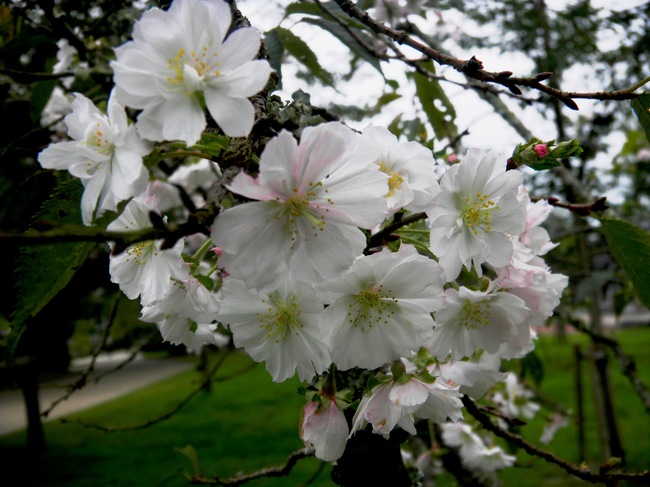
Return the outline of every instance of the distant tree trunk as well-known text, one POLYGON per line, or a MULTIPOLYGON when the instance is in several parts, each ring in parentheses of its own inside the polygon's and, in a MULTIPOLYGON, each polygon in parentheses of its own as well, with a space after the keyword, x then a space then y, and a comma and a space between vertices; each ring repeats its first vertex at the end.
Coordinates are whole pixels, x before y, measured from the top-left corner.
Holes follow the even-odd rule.
POLYGON ((28 449, 35 452, 45 449, 45 442, 43 429, 41 421, 38 394, 38 384, 36 366, 34 361, 30 357, 25 357, 21 362, 15 366, 15 372, 19 383, 21 387, 25 403, 27 419, 27 439, 28 449))

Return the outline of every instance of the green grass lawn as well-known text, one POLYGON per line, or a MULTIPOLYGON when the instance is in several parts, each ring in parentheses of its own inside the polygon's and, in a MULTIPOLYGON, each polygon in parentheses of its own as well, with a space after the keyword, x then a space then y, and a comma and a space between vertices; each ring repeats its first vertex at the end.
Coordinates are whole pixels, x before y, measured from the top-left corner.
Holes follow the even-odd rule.
MULTIPOLYGON (((635 394, 628 379, 623 375, 613 356, 609 354, 611 388, 620 436, 626 455, 626 470, 639 471, 650 469, 650 420, 639 397, 635 394)), ((576 412, 575 371, 574 346, 579 345, 585 350, 589 340, 583 335, 569 335, 563 344, 551 336, 541 337, 536 346, 536 352, 543 361, 545 374, 539 391, 546 397, 576 412)), ((519 452, 519 467, 503 471, 502 477, 505 487, 545 486, 567 486, 592 485, 567 475, 561 468, 519 452)), ((573 421, 566 427, 560 430, 548 447, 539 442, 543 426, 543 411, 520 432, 528 441, 553 452, 558 456, 578 465, 577 428, 573 421)), ((634 359, 638 375, 646 385, 650 385, 650 328, 622 329, 612 335, 622 344, 624 351, 634 359)), ((592 398, 592 387, 587 363, 583 362, 583 388, 585 400, 586 463, 593 469, 602 463, 602 455, 597 433, 596 422, 592 398)))
MULTIPOLYGON (((297 379, 274 385, 261 364, 234 379, 215 383, 210 393, 201 393, 170 419, 141 430, 106 433, 74 424, 62 424, 58 421, 45 423, 47 451, 33 458, 25 450, 25 433, 17 433, 0 438, 0 464, 25 472, 19 485, 66 486, 182 486, 190 484, 182 475, 182 471, 194 472, 188 459, 175 450, 190 444, 197 451, 201 471, 207 476, 217 475, 224 477, 282 464, 291 452, 303 446, 298 434, 300 410, 304 400, 296 391, 299 384, 297 379)), ((137 424, 160 415, 171 409, 201 382, 201 374, 191 371, 67 418, 108 426, 137 424)), ((258 480, 246 485, 259 486, 294 486, 303 484, 319 472, 322 463, 313 457, 299 462, 288 478, 258 480)), ((226 376, 247 368, 251 361, 243 355, 233 352, 216 375, 226 376)), ((331 485, 328 468, 324 468, 312 485, 321 486, 331 485)))
MULTIPOLYGON (((194 471, 191 462, 176 450, 190 444, 198 454, 201 472, 208 477, 217 474, 222 477, 282 464, 290 452, 302 447, 298 434, 300 409, 304 400, 296 391, 299 384, 296 379, 280 384, 272 383, 263 366, 259 365, 232 380, 214 382, 212 392, 202 392, 172 418, 142 430, 107 433, 74 424, 62 424, 57 420, 44 424, 48 449, 38 456, 26 452, 24 431, 0 438, 0 465, 19 473, 20 481, 14 485, 65 486, 181 486, 189 484, 181 473, 194 471)), ((68 418, 106 426, 130 425, 146 421, 171 409, 200 383, 202 377, 196 372, 188 372, 68 418)), ((611 382, 623 445, 627 454, 627 467, 631 470, 650 469, 650 422, 638 397, 612 360, 611 382)), ((544 364, 545 372, 541 393, 575 411, 573 360, 573 343, 586 343, 585 337, 570 336, 566 343, 559 343, 552 337, 541 337, 536 349, 544 364)), ((567 475, 559 468, 520 452, 518 466, 502 473, 502 480, 506 487, 588 485, 567 475)), ((250 482, 250 486, 302 486, 315 477, 312 486, 331 486, 330 468, 313 458, 300 461, 288 478, 266 479, 250 482)), ((616 335, 628 353, 635 358, 639 374, 647 385, 650 381, 650 328, 622 330, 616 335)), ((578 463, 575 424, 559 431, 547 449, 574 463, 578 463)), ((595 430, 593 409, 590 405, 589 381, 585 369, 587 459, 592 465, 599 462, 599 448, 595 430)), ((244 355, 232 353, 216 376, 221 378, 248 368, 250 361, 244 355)), ((543 424, 541 411, 536 419, 522 429, 525 438, 538 445, 543 424)))

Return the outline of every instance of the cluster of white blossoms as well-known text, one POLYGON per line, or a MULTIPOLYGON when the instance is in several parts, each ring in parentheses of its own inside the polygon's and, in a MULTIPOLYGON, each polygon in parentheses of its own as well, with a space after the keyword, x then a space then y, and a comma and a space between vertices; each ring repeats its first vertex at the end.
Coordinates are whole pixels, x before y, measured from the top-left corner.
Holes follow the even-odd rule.
MULTIPOLYGON (((311 384, 312 393, 303 411, 301 435, 320 458, 333 462, 343 455, 348 437, 369 424, 374 432, 388 437, 397 426, 414 435, 416 419, 456 422, 462 418, 462 396, 480 397, 505 375, 499 371, 501 360, 521 357, 534 348, 530 325, 544 323, 557 305, 568 280, 551 272, 542 257, 553 246, 540 224, 548 215, 548 205, 530 203, 519 171, 506 169, 505 157, 473 149, 443 173, 429 150, 416 142, 401 142, 385 128, 369 126, 359 134, 340 123, 331 122, 301 129, 299 138, 284 129, 270 138, 250 171, 241 170, 225 187, 232 193, 211 227, 211 238, 194 246, 194 257, 184 256, 196 235, 167 246, 162 240, 142 241, 123 250, 115 247, 110 259, 110 276, 129 299, 141 299, 142 320, 158 324, 164 340, 198 351, 205 345, 224 345, 224 330, 254 361, 263 362, 275 382, 294 377, 311 384), (369 246, 369 237, 410 214, 428 220, 428 239, 369 246), (334 372, 365 368, 372 376, 371 385, 351 400, 336 385, 334 372), (350 425, 343 412, 357 401, 358 405, 350 425), (213 267, 204 259, 211 247, 219 257, 213 267)), ((220 180, 219 157, 186 167, 164 182, 142 162, 157 142, 181 141, 188 149, 199 141, 207 125, 206 110, 227 137, 249 137, 256 115, 250 99, 266 86, 271 70, 267 61, 257 58, 261 34, 251 27, 233 29, 229 5, 222 0, 175 0, 167 11, 153 8, 134 27, 133 40, 118 48, 113 66, 115 85, 105 115, 80 93, 65 120, 70 141, 52 144, 38 157, 43 168, 66 169, 85 184, 81 205, 84 224, 91 225, 107 210, 116 211, 120 202, 130 200, 119 217, 107 227, 112 231, 144 231, 165 218, 157 207, 169 212, 182 203, 173 185, 181 185, 196 205, 205 202, 199 191, 220 180), (139 110, 135 123, 129 123, 124 107, 139 110)), ((495 454, 470 435, 450 428, 444 434, 452 446, 483 455, 480 468, 487 469, 512 462, 508 455, 495 454)))

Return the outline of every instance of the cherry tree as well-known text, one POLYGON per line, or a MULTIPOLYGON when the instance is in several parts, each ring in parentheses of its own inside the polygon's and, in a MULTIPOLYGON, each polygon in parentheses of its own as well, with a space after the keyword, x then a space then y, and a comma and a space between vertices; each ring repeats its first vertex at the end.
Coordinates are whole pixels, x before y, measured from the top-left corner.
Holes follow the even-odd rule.
MULTIPOLYGON (((538 140, 516 114, 518 104, 551 103, 556 111, 579 109, 576 100, 596 100, 636 114, 647 137, 650 127, 648 96, 637 92, 649 79, 638 79, 620 90, 564 91, 547 70, 524 76, 508 71, 491 71, 476 57, 461 59, 442 52, 434 35, 423 31, 427 19, 445 14, 430 2, 320 0, 287 3, 281 23, 262 34, 247 18, 247 3, 221 0, 174 0, 166 7, 126 3, 112 19, 114 29, 100 27, 113 13, 102 4, 78 17, 79 25, 71 30, 57 21, 56 9, 19 1, 3 12, 11 19, 25 13, 33 28, 66 34, 55 42, 57 63, 46 73, 30 71, 40 54, 34 50, 3 70, 12 97, 21 101, 31 81, 32 108, 49 140, 25 154, 12 151, 21 140, 8 140, 5 150, 24 175, 49 174, 57 187, 44 201, 34 190, 23 198, 42 207, 28 230, 17 224, 1 234, 3 241, 25 247, 18 258, 15 307, 1 310, 6 322, 3 357, 10 364, 40 311, 69 284, 77 269, 99 249, 107 260, 106 278, 141 309, 140 320, 157 327, 163 340, 199 353, 205 347, 234 346, 264 366, 275 383, 298 376, 306 396, 299 431, 306 448, 290 455, 285 471, 307 454, 333 464, 333 479, 342 486, 379 480, 392 486, 426 482, 438 466, 453 468, 434 454, 434 444, 451 449, 459 462, 454 474, 487 485, 516 459, 490 438, 500 437, 586 481, 611 483, 621 479, 648 481, 648 472, 596 471, 563 460, 515 435, 510 427, 535 415, 540 406, 522 378, 502 368, 504 360, 523 360, 535 351, 535 329, 554 317, 570 279, 545 259, 557 247, 544 226, 553 209, 577 219, 595 217, 615 259, 627 273, 641 303, 650 304, 648 262, 650 236, 635 224, 608 216, 606 199, 582 182, 573 162, 584 152, 579 138, 538 140), (335 35, 349 53, 349 80, 366 68, 382 81, 385 92, 367 107, 312 105, 307 91, 338 84, 319 60, 317 50, 287 26, 289 18, 335 35), (505 155, 483 147, 467 147, 456 123, 457 109, 443 89, 444 82, 477 92, 524 138, 505 155), (413 115, 397 115, 387 127, 368 120, 409 94, 418 99, 413 115), (295 66, 305 88, 286 100, 278 93, 295 66), (387 77, 383 65, 403 70, 400 82, 387 77), (96 20, 94 28, 82 29, 83 15, 96 20), (549 195, 560 183, 567 200, 549 195), (439 72, 441 67, 462 74, 460 80, 439 72), (416 457, 406 469, 403 452, 416 457)), ((630 377, 647 406, 648 389, 631 373, 630 377)), ((264 470, 231 480, 240 483, 269 473, 264 470)), ((603 342, 598 326, 584 330, 603 342)), ((193 482, 219 484, 222 480, 201 477, 193 482)))

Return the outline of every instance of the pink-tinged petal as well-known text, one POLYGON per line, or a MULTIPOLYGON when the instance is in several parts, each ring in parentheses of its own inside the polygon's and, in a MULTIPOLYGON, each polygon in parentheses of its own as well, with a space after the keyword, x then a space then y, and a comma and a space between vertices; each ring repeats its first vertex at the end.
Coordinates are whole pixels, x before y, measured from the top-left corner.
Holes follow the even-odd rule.
POLYGON ((328 401, 323 409, 316 411, 315 407, 308 405, 317 403, 309 403, 305 408, 303 424, 301 430, 301 437, 305 443, 313 445, 315 449, 315 456, 322 460, 331 462, 339 459, 344 453, 349 432, 347 422, 343 413, 337 406, 334 401, 328 401))
POLYGON ((303 194, 315 184, 336 172, 345 162, 343 157, 350 148, 353 139, 353 134, 350 129, 337 122, 332 122, 312 127, 308 127, 303 130, 300 143, 292 169, 293 180, 298 183, 298 193, 303 194))
POLYGON ((294 178, 292 169, 295 165, 298 143, 290 132, 283 130, 279 134, 268 142, 263 151, 260 158, 260 174, 259 179, 262 184, 283 188, 286 197, 290 197, 294 195, 293 189, 297 187, 297 182, 294 178))
POLYGON ((230 185, 228 185, 228 189, 233 192, 248 198, 262 201, 271 200, 285 199, 285 196, 264 185, 260 182, 260 178, 254 178, 242 171, 235 177, 230 185))
POLYGON ((282 222, 278 220, 279 206, 273 202, 253 202, 234 207, 223 212, 216 219, 212 229, 212 241, 223 250, 219 262, 229 274, 245 281, 248 287, 261 287, 271 284, 277 280, 276 271, 286 266, 291 246, 290 236, 283 227, 282 222))
POLYGON ((207 107, 210 113, 224 133, 231 137, 247 137, 253 127, 255 111, 252 104, 248 99, 242 98, 233 98, 222 92, 212 89, 207 89, 204 94, 207 107))
POLYGON ((413 379, 404 384, 397 383, 393 385, 388 398, 397 405, 406 406, 419 406, 425 402, 429 394, 428 388, 420 381, 413 379))

